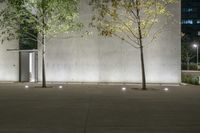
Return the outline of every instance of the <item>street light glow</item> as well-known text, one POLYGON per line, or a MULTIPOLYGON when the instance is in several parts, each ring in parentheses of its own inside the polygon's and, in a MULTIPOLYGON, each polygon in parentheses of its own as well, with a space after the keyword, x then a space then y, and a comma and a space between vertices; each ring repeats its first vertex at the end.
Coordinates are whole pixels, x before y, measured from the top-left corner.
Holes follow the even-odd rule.
POLYGON ((193 44, 193 47, 196 48, 199 46, 197 44, 193 44))

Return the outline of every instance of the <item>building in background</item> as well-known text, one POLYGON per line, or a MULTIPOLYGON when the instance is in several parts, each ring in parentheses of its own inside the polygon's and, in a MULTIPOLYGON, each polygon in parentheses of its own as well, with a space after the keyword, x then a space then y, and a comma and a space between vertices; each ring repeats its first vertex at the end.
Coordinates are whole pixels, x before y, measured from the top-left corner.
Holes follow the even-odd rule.
POLYGON ((186 41, 189 43, 193 43, 199 41, 200 33, 200 0, 182 0, 182 18, 181 22, 182 26, 182 33, 187 37, 183 40, 186 41))
POLYGON ((194 43, 195 44, 200 46, 200 0, 181 0, 182 4, 182 10, 181 14, 182 18, 181 20, 182 30, 182 36, 181 40, 182 46, 182 69, 184 70, 193 69, 191 70, 196 70, 197 57, 197 48, 194 47, 194 43))

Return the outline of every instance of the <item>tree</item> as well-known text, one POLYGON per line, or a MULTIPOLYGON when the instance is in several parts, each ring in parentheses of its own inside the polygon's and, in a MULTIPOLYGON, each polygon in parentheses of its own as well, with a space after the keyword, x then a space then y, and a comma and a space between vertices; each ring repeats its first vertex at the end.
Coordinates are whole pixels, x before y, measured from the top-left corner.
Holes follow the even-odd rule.
POLYGON ((42 87, 46 87, 45 60, 46 48, 45 50, 47 38, 50 39, 61 33, 69 33, 72 31, 80 29, 83 25, 77 21, 79 6, 79 0, 4 0, 6 6, 0 11, 0 28, 2 29, 2 33, 4 37, 2 39, 2 43, 5 40, 17 39, 22 35, 26 34, 26 39, 33 40, 38 42, 38 44, 42 45, 42 87), (29 31, 34 31, 38 34, 33 34, 29 31))
POLYGON ((106 36, 110 37, 114 36, 124 41, 135 48, 140 50, 140 55, 142 75, 142 89, 146 91, 146 78, 145 74, 144 53, 143 49, 145 45, 144 42, 145 39, 151 40, 149 41, 152 42, 162 30, 167 23, 167 21, 173 16, 167 8, 169 4, 174 4, 177 0, 91 0, 90 4, 93 8, 94 12, 92 19, 91 26, 96 27, 102 36, 106 36), (161 17, 166 19, 162 26, 159 27, 156 25, 161 23, 160 19, 161 17), (157 26, 155 29, 154 26, 157 26))
POLYGON ((194 52, 191 47, 191 38, 187 35, 183 33, 182 34, 181 43, 182 41, 181 46, 181 55, 182 63, 185 63, 187 67, 187 70, 190 70, 190 63, 192 59, 195 59, 193 58, 197 56, 194 54, 194 52))
POLYGON ((185 62, 187 67, 187 70, 190 70, 190 63, 193 58, 197 56, 194 55, 194 52, 191 50, 190 45, 189 45, 186 43, 182 43, 182 49, 181 47, 182 51, 182 55, 181 53, 182 61, 183 62, 185 62))

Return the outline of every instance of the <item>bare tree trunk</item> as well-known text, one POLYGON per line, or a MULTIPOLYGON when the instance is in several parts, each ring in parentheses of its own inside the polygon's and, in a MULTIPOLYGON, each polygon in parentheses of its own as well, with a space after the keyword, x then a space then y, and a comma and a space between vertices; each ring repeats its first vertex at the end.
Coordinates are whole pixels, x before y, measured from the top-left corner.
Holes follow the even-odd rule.
MULTIPOLYGON (((140 11, 139 7, 137 7, 137 15, 138 23, 137 21, 138 27, 139 38, 138 39, 140 47, 140 55, 141 63, 142 77, 142 88, 143 90, 147 90, 146 85, 146 77, 145 72, 144 57, 143 46, 142 35, 141 26, 140 11)), ((140 2, 137 0, 136 2, 137 6, 140 6, 140 2)))
POLYGON ((144 90, 148 89, 146 87, 146 78, 145 71, 144 58, 143 50, 143 46, 140 47, 141 58, 141 62, 142 76, 142 89, 144 90))
POLYGON ((42 87, 45 88, 46 88, 46 78, 45 65, 45 36, 43 32, 42 39, 42 87))
POLYGON ((43 25, 42 38, 42 87, 45 88, 46 88, 46 79, 45 64, 45 51, 46 53, 45 44, 45 9, 44 5, 45 3, 44 2, 46 1, 42 0, 42 4, 43 14, 42 21, 43 25))
POLYGON ((189 60, 187 60, 187 70, 191 69, 189 67, 189 60))

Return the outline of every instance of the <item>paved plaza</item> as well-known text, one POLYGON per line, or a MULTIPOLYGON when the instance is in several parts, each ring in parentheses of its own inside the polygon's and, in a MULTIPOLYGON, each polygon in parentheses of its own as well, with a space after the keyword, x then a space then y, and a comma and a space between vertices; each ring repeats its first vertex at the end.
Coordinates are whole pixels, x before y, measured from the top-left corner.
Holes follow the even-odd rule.
POLYGON ((77 85, 73 84, 69 85, 66 84, 62 87, 58 85, 49 85, 49 88, 34 87, 39 85, 32 85, 25 87, 26 84, 2 84, 0 86, 0 133, 200 133, 200 86, 149 86, 150 90, 146 91, 137 90, 138 86, 106 85, 77 85), (126 89, 122 89, 122 87, 126 87, 126 89))

